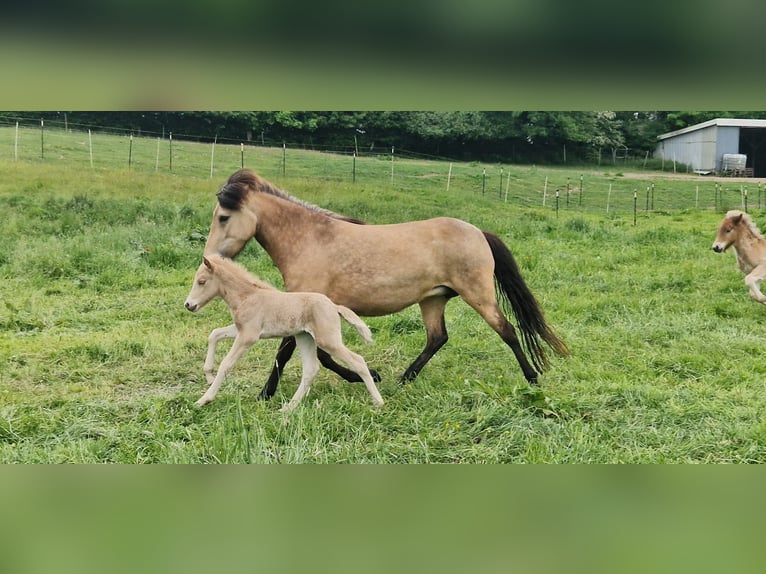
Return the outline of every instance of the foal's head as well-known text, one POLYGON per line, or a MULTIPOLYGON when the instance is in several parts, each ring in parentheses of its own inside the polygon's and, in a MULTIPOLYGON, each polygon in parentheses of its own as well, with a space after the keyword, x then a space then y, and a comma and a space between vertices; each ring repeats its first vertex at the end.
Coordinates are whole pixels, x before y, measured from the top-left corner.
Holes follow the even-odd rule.
POLYGON ((220 294, 220 279, 214 272, 214 263, 213 261, 216 256, 212 255, 209 257, 203 257, 203 262, 199 267, 195 274, 192 288, 185 302, 186 309, 192 312, 195 312, 203 307, 213 299, 220 294))
POLYGON ((248 206, 246 199, 249 193, 257 188, 262 182, 261 178, 247 169, 243 169, 236 172, 230 176, 226 183, 217 194, 218 202, 214 210, 210 229, 204 251, 205 254, 217 253, 225 257, 233 257, 238 254, 255 234, 257 229, 257 216, 248 206))
POLYGON ((730 210, 726 215, 719 226, 716 238, 712 246, 713 251, 720 253, 723 252, 731 246, 735 244, 744 236, 750 236, 758 238, 762 237, 749 215, 743 212, 736 210, 730 210))

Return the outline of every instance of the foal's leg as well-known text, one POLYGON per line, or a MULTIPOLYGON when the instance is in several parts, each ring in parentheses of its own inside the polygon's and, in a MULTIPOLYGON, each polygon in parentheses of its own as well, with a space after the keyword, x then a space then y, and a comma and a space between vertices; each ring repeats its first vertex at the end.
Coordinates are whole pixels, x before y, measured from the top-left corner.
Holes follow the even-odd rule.
MULTIPOLYGON (((260 398, 266 400, 270 399, 275 393, 284 368, 287 363, 290 359, 296 347, 295 337, 285 337, 280 344, 274 366, 268 380, 265 385, 260 394, 260 398)), ((325 351, 318 349, 317 353, 319 360, 323 366, 336 373, 348 382, 361 382, 362 380, 357 373, 346 368, 334 361, 330 355, 325 351)), ((380 382, 381 378, 375 370, 370 370, 373 380, 380 382)))
POLYGON ((208 348, 204 366, 204 370, 207 380, 208 386, 212 384, 214 379, 214 371, 215 353, 218 343, 222 340, 228 338, 235 338, 237 335, 237 328, 233 324, 226 327, 215 329, 211 332, 208 338, 208 348))
POLYGON ((266 400, 270 399, 275 393, 284 368, 287 363, 290 359, 296 347, 295 338, 291 336, 282 339, 277 354, 270 376, 260 394, 260 398, 266 400))
POLYGON ((228 354, 225 356, 220 365, 217 373, 211 385, 201 398, 195 403, 198 407, 210 402, 214 399, 227 373, 257 339, 249 339, 247 340, 238 333, 228 354))
POLYGON ((759 265, 745 277, 745 282, 749 289, 750 297, 754 300, 761 303, 766 304, 766 296, 761 291, 759 287, 760 282, 766 278, 766 265, 759 265))
POLYGON ((420 308, 426 331, 427 337, 427 342, 424 349, 408 368, 404 372, 400 380, 401 384, 416 378, 420 371, 425 365, 443 345, 447 342, 448 338, 444 316, 444 311, 448 298, 444 297, 431 297, 420 302, 420 308))
POLYGON ((341 344, 341 345, 331 349, 328 347, 331 352, 350 366, 353 371, 358 374, 365 384, 375 406, 382 406, 384 401, 379 392, 363 357, 349 350, 348 348, 341 344))
POLYGON ((336 329, 331 330, 327 327, 320 329, 315 325, 316 344, 344 362, 350 367, 352 371, 358 375, 365 384, 372 398, 372 401, 375 406, 382 406, 384 402, 376 386, 371 373, 363 357, 349 350, 343 343, 339 322, 336 329))
POLYGON ((302 364, 302 374, 301 383, 289 403, 282 407, 279 411, 286 413, 295 409, 300 402, 310 390, 311 384, 319 370, 319 365, 317 361, 317 347, 315 341, 312 336, 307 333, 300 333, 295 336, 295 341, 301 356, 302 364))

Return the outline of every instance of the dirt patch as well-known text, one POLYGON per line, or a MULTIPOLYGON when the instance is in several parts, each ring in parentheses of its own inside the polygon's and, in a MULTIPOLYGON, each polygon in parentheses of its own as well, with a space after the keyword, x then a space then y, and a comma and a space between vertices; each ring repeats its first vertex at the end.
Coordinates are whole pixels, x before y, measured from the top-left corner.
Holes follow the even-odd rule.
POLYGON ((622 173, 622 177, 626 179, 649 180, 667 179, 682 180, 694 180, 702 182, 709 181, 727 183, 725 182, 748 183, 766 183, 766 178, 723 177, 722 176, 704 175, 680 173, 667 173, 661 172, 639 173, 622 173))

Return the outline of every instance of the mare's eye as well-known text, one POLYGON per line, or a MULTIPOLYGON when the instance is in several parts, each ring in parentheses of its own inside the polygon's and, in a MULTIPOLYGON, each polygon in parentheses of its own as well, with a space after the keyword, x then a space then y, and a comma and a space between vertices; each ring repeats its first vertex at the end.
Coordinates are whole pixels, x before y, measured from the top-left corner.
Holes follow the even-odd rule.
POLYGON ((222 224, 226 223, 229 220, 230 216, 228 215, 223 215, 219 216, 219 222, 222 224))
POLYGON ((206 281, 205 279, 201 279, 199 280, 198 281, 198 285, 202 286, 205 285, 206 281))

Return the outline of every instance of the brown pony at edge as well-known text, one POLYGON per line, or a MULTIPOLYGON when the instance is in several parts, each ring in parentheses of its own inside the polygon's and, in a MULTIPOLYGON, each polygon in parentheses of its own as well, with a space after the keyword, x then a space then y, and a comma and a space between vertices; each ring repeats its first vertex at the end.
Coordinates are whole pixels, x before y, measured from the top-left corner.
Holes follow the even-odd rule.
MULTIPOLYGON (((235 257, 252 237, 264 248, 280 271, 287 291, 311 291, 323 293, 336 303, 346 306, 361 316, 381 316, 397 312, 413 304, 419 304, 426 331, 426 346, 402 375, 401 382, 415 378, 423 367, 448 339, 443 313, 448 300, 458 295, 483 318, 512 350, 527 381, 533 384, 549 364, 543 343, 560 355, 569 354, 566 345, 547 324, 539 305, 524 281, 510 251, 498 237, 461 220, 445 217, 387 225, 367 225, 298 200, 246 168, 233 173, 219 192, 204 253, 217 253, 226 257, 235 257), (498 297, 516 318, 522 339, 502 312, 498 297)), ((285 337, 280 346, 272 373, 260 396, 268 399, 275 392, 282 370, 295 349, 295 341, 285 337)), ((321 363, 348 380, 359 380, 320 351, 321 363)))
POLYGON ((748 214, 737 210, 730 210, 726 215, 719 226, 712 248, 716 253, 722 253, 730 247, 734 249, 738 268, 745 274, 745 282, 749 289, 749 295, 755 301, 766 304, 766 298, 759 288, 759 284, 766 276, 766 241, 748 214))

